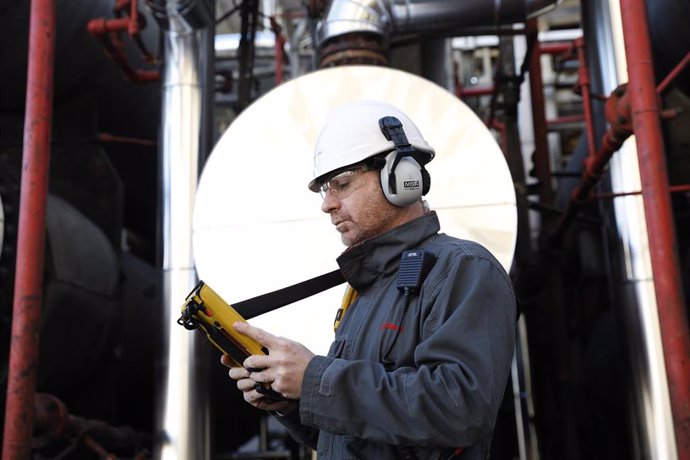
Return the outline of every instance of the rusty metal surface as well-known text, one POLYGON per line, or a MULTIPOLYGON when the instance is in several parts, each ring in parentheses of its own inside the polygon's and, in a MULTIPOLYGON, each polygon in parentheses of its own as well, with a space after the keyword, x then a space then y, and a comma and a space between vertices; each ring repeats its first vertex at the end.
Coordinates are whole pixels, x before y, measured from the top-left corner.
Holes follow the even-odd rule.
POLYGON ((348 34, 334 39, 324 46, 319 49, 319 67, 323 68, 342 65, 377 65, 388 66, 388 60, 385 49, 382 45, 380 39, 370 34, 348 34))
POLYGON ((22 177, 19 218, 13 311, 2 458, 9 460, 30 458, 31 449, 30 441, 33 426, 42 295, 45 228, 45 218, 51 146, 52 110, 55 40, 55 2, 51 0, 33 0, 31 6, 30 32, 22 177))
POLYGON ((655 79, 645 4, 644 0, 621 0, 621 8, 625 10, 622 20, 629 77, 629 95, 633 126, 637 146, 646 222, 651 237, 649 244, 659 320, 668 380, 670 398, 679 460, 690 460, 690 334, 685 306, 669 187, 664 145, 660 121, 660 104, 655 84, 655 79))

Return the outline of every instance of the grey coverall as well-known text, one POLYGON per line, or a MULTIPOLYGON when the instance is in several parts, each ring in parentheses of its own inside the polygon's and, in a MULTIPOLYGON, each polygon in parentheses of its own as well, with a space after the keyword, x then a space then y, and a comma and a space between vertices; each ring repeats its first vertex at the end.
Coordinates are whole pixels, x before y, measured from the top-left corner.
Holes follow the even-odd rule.
POLYGON ((277 418, 295 438, 317 449, 319 459, 355 459, 378 460, 405 458, 400 447, 406 445, 409 458, 427 459, 448 458, 456 447, 462 447, 461 459, 484 459, 488 455, 494 423, 502 400, 513 356, 516 310, 510 279, 495 258, 482 245, 442 234, 436 212, 431 213, 348 249, 337 260, 345 279, 358 291, 358 297, 345 314, 327 356, 315 356, 306 368, 298 410, 277 418), (409 249, 421 249, 434 255, 435 262, 417 294, 412 294, 401 325, 403 294, 396 288, 401 252, 409 249))

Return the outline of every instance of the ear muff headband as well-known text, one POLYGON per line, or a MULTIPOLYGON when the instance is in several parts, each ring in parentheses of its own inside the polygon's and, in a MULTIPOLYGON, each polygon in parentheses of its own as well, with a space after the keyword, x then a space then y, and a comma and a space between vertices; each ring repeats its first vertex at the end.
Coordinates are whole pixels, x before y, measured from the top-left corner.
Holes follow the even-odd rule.
POLYGON ((379 126, 386 139, 394 142, 395 150, 386 156, 386 164, 381 171, 381 182, 384 195, 393 205, 402 207, 412 204, 428 192, 430 187, 430 178, 428 173, 421 163, 418 152, 410 144, 399 120, 391 115, 379 119, 379 126))

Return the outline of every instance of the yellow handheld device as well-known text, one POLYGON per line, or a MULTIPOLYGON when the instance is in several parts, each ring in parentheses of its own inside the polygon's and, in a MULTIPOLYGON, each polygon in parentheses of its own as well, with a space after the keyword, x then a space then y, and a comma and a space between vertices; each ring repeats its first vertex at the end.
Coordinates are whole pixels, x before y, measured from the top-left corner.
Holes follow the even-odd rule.
POLYGON ((205 333, 209 341, 222 352, 230 357, 236 366, 241 367, 243 362, 248 356, 258 354, 267 354, 262 345, 254 340, 235 331, 232 326, 235 321, 246 321, 234 308, 227 303, 212 289, 204 281, 200 281, 187 297, 182 307, 182 314, 177 322, 189 330, 197 329, 205 333))

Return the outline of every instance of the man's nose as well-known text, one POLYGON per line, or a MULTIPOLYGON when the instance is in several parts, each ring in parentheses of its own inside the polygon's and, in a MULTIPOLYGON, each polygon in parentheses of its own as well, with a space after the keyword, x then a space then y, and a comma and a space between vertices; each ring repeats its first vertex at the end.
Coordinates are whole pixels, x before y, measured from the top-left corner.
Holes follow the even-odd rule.
POLYGON ((330 213, 336 210, 340 207, 340 202, 334 195, 331 191, 325 193, 324 197, 322 202, 321 209, 324 213, 330 213))

